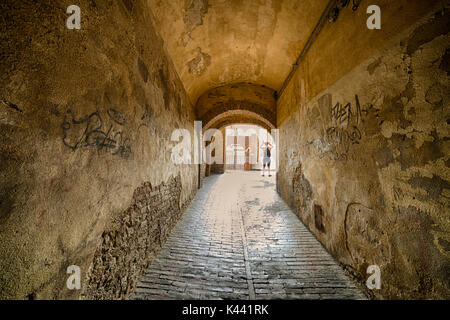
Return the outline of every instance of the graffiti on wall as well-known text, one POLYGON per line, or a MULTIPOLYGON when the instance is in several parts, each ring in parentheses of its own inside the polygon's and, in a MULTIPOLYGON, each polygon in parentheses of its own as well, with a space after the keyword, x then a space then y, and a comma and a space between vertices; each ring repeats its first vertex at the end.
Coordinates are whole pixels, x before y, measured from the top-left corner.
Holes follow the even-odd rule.
POLYGON ((131 153, 130 140, 124 132, 127 119, 125 115, 115 109, 109 108, 106 113, 106 117, 102 117, 99 112, 94 112, 77 120, 70 109, 66 113, 63 123, 61 125, 63 132, 62 143, 74 151, 80 149, 92 148, 97 150, 98 154, 107 153, 119 156, 126 159, 131 153))
POLYGON ((329 115, 330 125, 326 128, 324 140, 328 147, 328 151, 327 154, 331 160, 347 160, 349 152, 352 146, 360 144, 363 136, 365 122, 369 120, 369 115, 378 118, 379 109, 377 109, 371 104, 364 106, 361 105, 358 95, 355 95, 355 99, 354 103, 349 102, 345 104, 338 102, 332 106, 330 101, 329 115))

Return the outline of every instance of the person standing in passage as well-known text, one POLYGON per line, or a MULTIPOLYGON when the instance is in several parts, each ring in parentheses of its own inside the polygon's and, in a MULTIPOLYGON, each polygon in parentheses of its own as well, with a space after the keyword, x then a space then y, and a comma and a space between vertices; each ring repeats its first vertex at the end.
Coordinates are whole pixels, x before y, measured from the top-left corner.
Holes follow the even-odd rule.
POLYGON ((271 153, 272 145, 267 141, 265 141, 263 145, 262 144, 261 149, 263 149, 263 167, 262 176, 264 176, 266 165, 268 169, 268 176, 271 177, 270 167, 271 159, 271 153))

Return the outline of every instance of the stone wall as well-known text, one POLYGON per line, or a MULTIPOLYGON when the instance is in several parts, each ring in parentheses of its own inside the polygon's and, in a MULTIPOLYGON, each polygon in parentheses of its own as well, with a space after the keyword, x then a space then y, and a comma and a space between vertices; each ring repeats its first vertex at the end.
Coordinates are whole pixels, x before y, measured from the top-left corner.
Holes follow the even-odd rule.
POLYGON ((70 290, 66 288, 67 266, 77 265, 81 268, 82 288, 89 298, 121 298, 126 296, 139 274, 164 240, 180 213, 180 209, 191 200, 197 189, 197 168, 193 165, 176 166, 171 161, 171 150, 175 143, 170 141, 173 128, 188 128, 193 133, 194 110, 164 48, 164 43, 154 30, 148 1, 128 1, 77 1, 82 13, 81 31, 66 29, 67 8, 72 2, 50 0, 7 0, 0 2, 1 17, 0 26, 0 190, 0 299, 39 299, 78 298, 81 290, 70 290), (100 281, 106 284, 105 290, 94 292, 100 281), (137 248, 133 255, 127 254, 126 246, 137 248), (134 228, 138 224, 147 225, 147 231, 134 228), (140 196, 145 197, 146 206, 141 208, 140 196), (145 231, 150 235, 149 242, 143 242, 145 231), (116 282, 110 280, 116 275, 121 276, 116 282))
POLYGON ((82 295, 84 299, 121 299, 130 297, 142 275, 142 271, 147 269, 150 261, 154 258, 171 231, 181 214, 180 199, 182 188, 180 175, 158 186, 152 187, 151 183, 147 182, 143 184, 135 190, 131 205, 119 215, 114 217, 102 234, 102 242, 95 252, 93 263, 89 271, 88 282, 82 295))
POLYGON ((378 265, 381 269, 382 290, 373 290, 374 295, 379 298, 449 298, 450 243, 449 202, 450 193, 449 156, 450 119, 448 74, 450 42, 449 12, 442 2, 404 1, 393 2, 379 1, 382 9, 382 30, 364 31, 367 16, 365 10, 367 3, 363 1, 358 12, 354 13, 349 9, 342 11, 337 22, 326 25, 301 64, 278 102, 278 124, 280 131, 280 164, 277 178, 280 195, 295 209, 302 220, 331 253, 359 279, 364 283, 369 276, 366 272, 369 265, 378 265))

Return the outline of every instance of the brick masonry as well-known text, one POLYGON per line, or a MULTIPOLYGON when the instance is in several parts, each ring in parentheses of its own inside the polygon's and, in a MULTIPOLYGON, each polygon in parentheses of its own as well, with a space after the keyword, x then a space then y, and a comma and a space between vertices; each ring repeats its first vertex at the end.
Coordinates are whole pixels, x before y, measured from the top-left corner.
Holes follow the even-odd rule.
POLYGON ((154 187, 147 181, 135 190, 131 204, 128 209, 111 222, 109 226, 102 235, 101 244, 97 249, 91 266, 89 270, 86 289, 82 295, 83 299, 120 299, 127 298, 134 289, 143 271, 147 269, 149 263, 164 243, 181 213, 179 201, 182 187, 180 176, 173 177, 167 182, 154 187))

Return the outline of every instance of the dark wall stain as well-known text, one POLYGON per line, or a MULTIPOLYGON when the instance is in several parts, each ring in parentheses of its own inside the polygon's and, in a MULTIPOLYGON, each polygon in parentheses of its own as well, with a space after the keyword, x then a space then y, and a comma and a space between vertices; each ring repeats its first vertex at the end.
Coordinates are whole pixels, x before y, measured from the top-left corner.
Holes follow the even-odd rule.
POLYGON ((450 72, 450 49, 447 49, 443 57, 442 58, 441 64, 440 64, 439 68, 447 73, 447 76, 450 72))
POLYGON ((449 167, 450 169, 450 159, 448 159, 445 163, 446 167, 449 167))
POLYGON ((448 8, 442 11, 435 14, 434 19, 416 29, 411 37, 408 41, 407 50, 407 55, 411 55, 422 45, 431 41, 437 37, 447 34, 450 30, 450 20, 448 16, 449 12, 448 8))
POLYGON ((407 103, 414 98, 415 94, 415 90, 413 87, 411 82, 409 82, 402 93, 394 97, 385 97, 384 103, 381 107, 380 118, 382 119, 379 124, 380 125, 386 121, 394 122, 398 122, 399 126, 404 129, 410 126, 412 123, 411 121, 406 119, 404 113, 404 105, 401 98, 405 98, 409 101, 405 103, 407 103))
POLYGON ((377 60, 372 63, 367 67, 367 71, 368 71, 371 76, 379 66, 380 66, 382 58, 380 56, 377 60))
MULTIPOLYGON (((396 267, 401 269, 402 272, 394 276, 391 281, 399 282, 407 280, 416 284, 412 293, 416 299, 422 299, 426 298, 430 291, 439 287, 444 288, 450 284, 448 281, 448 272, 450 264, 448 259, 442 259, 442 254, 437 248, 434 243, 434 238, 431 232, 435 227, 435 222, 424 211, 412 206, 406 207, 398 207, 399 213, 396 225, 402 226, 402 231, 395 234, 395 242, 397 245, 392 247, 393 253, 392 260, 397 262, 396 267), (403 256, 408 256, 408 267, 401 262, 403 256), (442 282, 438 279, 447 279, 442 282)), ((388 297, 389 298, 402 298, 405 293, 401 291, 400 295, 388 297)), ((448 297, 448 290, 447 293, 444 297, 448 297)))
POLYGON ((448 252, 450 251, 450 242, 445 240, 446 239, 439 238, 438 243, 439 241, 439 243, 442 247, 442 248, 448 252))
POLYGON ((10 216, 12 212, 13 206, 15 201, 14 197, 14 193, 11 191, 16 188, 14 187, 16 186, 10 186, 12 187, 5 186, 0 189, 0 224, 4 224, 8 219, 10 216))
POLYGON ((321 206, 316 204, 314 204, 314 217, 315 227, 321 232, 325 233, 325 228, 323 224, 323 210, 321 206))
POLYGON ((3 99, 3 100, 0 101, 5 105, 5 106, 21 113, 23 113, 23 111, 16 105, 8 101, 3 99))
POLYGON ((141 120, 149 120, 153 115, 153 111, 148 103, 145 103, 144 112, 142 116, 141 115, 141 120))
POLYGON ((442 90, 439 85, 436 83, 430 86, 425 95, 425 101, 432 105, 434 110, 437 110, 443 108, 443 95, 442 90))
POLYGON ((168 80, 168 72, 166 68, 160 68, 159 71, 159 77, 161 86, 163 90, 163 94, 164 102, 166 110, 168 110, 170 107, 170 90, 168 80))
POLYGON ((306 213, 308 210, 308 205, 312 198, 312 188, 309 182, 303 174, 301 163, 296 169, 292 181, 293 190, 295 201, 295 206, 299 214, 306 213))
POLYGON ((122 1, 129 12, 131 13, 133 9, 134 5, 134 0, 122 0, 122 1))
POLYGON ((144 62, 139 58, 138 59, 138 66, 139 72, 142 78, 145 83, 148 81, 149 74, 148 69, 144 62))
POLYGON ((375 159, 378 164, 379 167, 382 168, 386 167, 395 160, 394 157, 392 149, 387 145, 386 140, 385 140, 381 143, 383 144, 380 148, 375 154, 375 159))
POLYGON ((403 171, 404 170, 412 166, 418 167, 423 166, 429 162, 434 161, 444 156, 445 156, 440 145, 438 141, 431 142, 429 141, 425 142, 420 148, 416 148, 414 141, 414 139, 408 138, 404 135, 398 134, 394 134, 391 139, 395 147, 399 149, 400 155, 396 158, 400 163, 403 171))
POLYGON ((450 189, 450 182, 444 180, 438 176, 435 175, 431 178, 418 176, 410 178, 407 182, 416 189, 419 188, 425 189, 427 191, 427 195, 422 200, 426 201, 429 198, 438 199, 444 189, 450 189))

